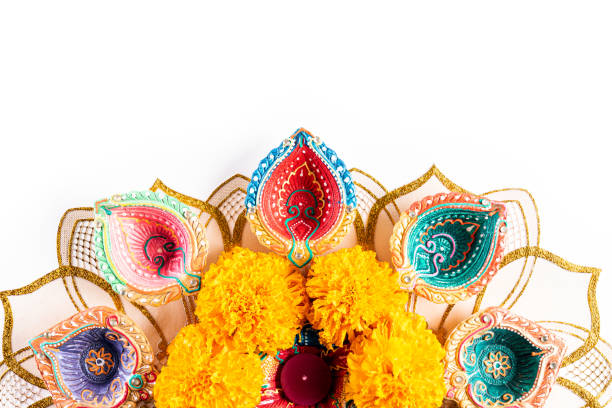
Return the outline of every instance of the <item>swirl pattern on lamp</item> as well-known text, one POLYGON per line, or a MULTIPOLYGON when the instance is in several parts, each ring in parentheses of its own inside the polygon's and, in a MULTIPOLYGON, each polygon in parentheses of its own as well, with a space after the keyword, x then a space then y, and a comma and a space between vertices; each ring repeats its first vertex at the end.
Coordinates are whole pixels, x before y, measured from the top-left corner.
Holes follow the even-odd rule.
POLYGON ((335 247, 346 234, 355 217, 356 199, 354 187, 350 173, 341 159, 321 141, 303 129, 298 129, 293 135, 272 151, 262 160, 254 172, 248 188, 245 203, 249 220, 252 228, 261 243, 279 254, 286 255, 291 262, 298 267, 303 267, 311 261, 314 255, 322 253, 335 247))
POLYGON ((404 212, 395 226, 390 242, 393 263, 399 274, 402 288, 414 291, 432 302, 453 304, 477 293, 484 287, 497 271, 503 255, 505 231, 506 233, 505 208, 503 204, 469 194, 454 194, 443 193, 429 196, 411 205, 408 211, 404 212))
POLYGON ((162 193, 146 191, 113 196, 110 200, 106 199, 96 203, 96 215, 97 229, 95 241, 95 249, 100 271, 116 292, 141 303, 156 306, 178 299, 184 294, 188 295, 199 291, 201 283, 201 273, 204 266, 207 250, 207 242, 204 231, 197 218, 188 207, 177 200, 162 193))

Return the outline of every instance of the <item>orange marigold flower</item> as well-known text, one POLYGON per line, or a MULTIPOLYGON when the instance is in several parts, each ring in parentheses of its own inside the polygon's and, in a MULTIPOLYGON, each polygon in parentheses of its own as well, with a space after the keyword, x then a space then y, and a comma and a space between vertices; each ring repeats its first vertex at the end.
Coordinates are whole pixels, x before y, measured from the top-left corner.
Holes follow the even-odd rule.
POLYGON ((434 334, 429 330, 423 317, 413 313, 396 312, 382 321, 370 333, 358 337, 351 346, 351 352, 347 359, 349 374, 349 381, 347 385, 347 397, 353 399, 357 407, 379 407, 436 408, 440 406, 446 391, 443 379, 443 364, 444 350, 434 334))
POLYGON ((260 402, 260 388, 264 380, 260 359, 256 354, 239 351, 206 341, 211 333, 200 325, 189 325, 182 329, 169 347, 169 358, 167 364, 162 370, 155 383, 154 392, 156 408, 175 408, 179 407, 202 408, 230 407, 235 408, 252 408, 260 402))
POLYGON ((391 310, 402 310, 406 301, 406 296, 399 288, 397 275, 387 263, 378 261, 374 252, 364 250, 359 246, 341 250, 315 259, 309 273, 306 288, 308 294, 312 301, 312 307, 308 319, 315 329, 323 330, 320 334, 322 342, 329 346, 333 344, 342 346, 345 340, 351 341, 359 334, 367 331, 391 310))
POLYGON ((203 277, 203 287, 198 296, 196 314, 201 325, 205 326, 214 340, 220 344, 240 350, 273 353, 277 350, 290 348, 304 320, 308 305, 308 300, 305 294, 304 278, 286 258, 270 253, 258 253, 245 248, 236 247, 232 250, 222 254, 216 263, 212 265, 203 277))

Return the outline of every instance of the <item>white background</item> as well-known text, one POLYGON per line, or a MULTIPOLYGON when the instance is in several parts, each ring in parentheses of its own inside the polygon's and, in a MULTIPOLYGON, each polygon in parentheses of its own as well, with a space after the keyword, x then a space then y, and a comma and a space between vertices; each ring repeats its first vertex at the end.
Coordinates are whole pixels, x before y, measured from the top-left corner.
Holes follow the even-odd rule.
MULTIPOLYGON (((511 1, 387 2, 277 1, 222 2, 36 1, 0 2, 0 175, 1 179, 0 290, 21 286, 56 268, 55 229, 66 208, 92 205, 95 200, 113 193, 148 188, 157 176, 179 192, 204 199, 221 182, 235 173, 249 174, 266 152, 302 125, 324 139, 350 166, 364 169, 392 188, 416 179, 434 163, 454 181, 472 191, 481 192, 504 187, 525 187, 534 194, 541 213, 542 247, 573 262, 605 269, 598 289, 601 312, 612 313, 610 193, 612 114, 612 3, 606 1, 511 1)), ((604 318, 603 336, 611 338, 612 329, 604 318)))

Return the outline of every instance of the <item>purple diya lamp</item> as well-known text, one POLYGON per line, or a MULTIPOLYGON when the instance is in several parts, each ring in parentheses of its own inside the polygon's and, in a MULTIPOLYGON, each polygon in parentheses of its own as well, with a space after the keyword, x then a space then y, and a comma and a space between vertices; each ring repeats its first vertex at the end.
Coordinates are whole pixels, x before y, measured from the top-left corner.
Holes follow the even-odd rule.
POLYGON ((201 273, 204 267, 208 246, 204 229, 191 209, 174 198, 160 192, 144 191, 118 195, 96 202, 96 230, 94 242, 99 268, 103 276, 117 293, 127 296, 130 300, 149 305, 159 306, 187 295, 195 294, 201 287, 201 273))
POLYGON ((29 342, 34 353, 39 370, 56 406, 60 408, 134 408, 138 401, 151 401, 153 386, 158 373, 152 365, 153 359, 152 349, 144 333, 130 318, 123 314, 106 307, 94 307, 81 312, 47 330, 29 342))

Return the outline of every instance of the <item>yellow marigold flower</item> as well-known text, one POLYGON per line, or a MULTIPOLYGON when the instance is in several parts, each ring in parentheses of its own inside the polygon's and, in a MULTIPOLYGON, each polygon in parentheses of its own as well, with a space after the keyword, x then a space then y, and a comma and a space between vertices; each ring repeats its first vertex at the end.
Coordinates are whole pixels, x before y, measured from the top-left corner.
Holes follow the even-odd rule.
POLYGON ((426 328, 425 318, 415 314, 398 312, 384 320, 368 334, 359 337, 351 346, 351 352, 347 359, 349 374, 349 381, 347 385, 347 397, 353 399, 357 407, 369 407, 436 408, 440 406, 446 391, 443 379, 443 364, 444 350, 434 334, 426 328))
POLYGON ((154 397, 157 408, 214 408, 230 407, 243 408, 252 408, 260 402, 260 387, 264 380, 259 357, 255 354, 243 352, 214 344, 206 340, 210 333, 200 325, 189 325, 182 329, 169 347, 169 358, 167 364, 161 371, 154 388, 154 397))
POLYGON ((268 353, 274 353, 278 350, 290 348, 304 320, 308 305, 308 300, 305 295, 304 278, 286 258, 270 253, 258 253, 245 248, 237 248, 222 254, 216 263, 212 265, 203 278, 203 287, 198 296, 196 311, 200 324, 204 326, 217 343, 240 350, 251 351, 259 350, 268 353))
POLYGON ((333 344, 341 347, 346 339, 350 342, 359 334, 368 330, 391 310, 402 310, 406 301, 406 296, 399 288, 396 274, 386 262, 378 262, 375 252, 363 250, 360 246, 342 250, 314 259, 306 286, 307 293, 312 300, 312 307, 308 319, 315 329, 323 330, 320 334, 322 342, 329 346, 333 344))

